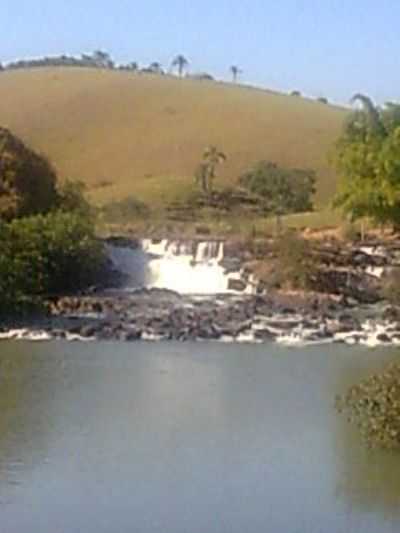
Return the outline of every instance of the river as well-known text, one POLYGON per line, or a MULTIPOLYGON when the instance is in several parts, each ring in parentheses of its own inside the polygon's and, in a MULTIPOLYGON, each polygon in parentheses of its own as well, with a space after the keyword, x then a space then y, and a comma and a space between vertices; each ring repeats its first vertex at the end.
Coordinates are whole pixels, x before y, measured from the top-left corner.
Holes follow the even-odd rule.
POLYGON ((396 357, 396 350, 332 345, 291 349, 274 344, 252 345, 198 343, 45 343, 3 342, 0 346, 0 531, 6 533, 158 533, 238 533, 283 532, 287 533, 398 532, 400 528, 400 456, 390 453, 365 450, 357 434, 334 409, 334 394, 396 357))

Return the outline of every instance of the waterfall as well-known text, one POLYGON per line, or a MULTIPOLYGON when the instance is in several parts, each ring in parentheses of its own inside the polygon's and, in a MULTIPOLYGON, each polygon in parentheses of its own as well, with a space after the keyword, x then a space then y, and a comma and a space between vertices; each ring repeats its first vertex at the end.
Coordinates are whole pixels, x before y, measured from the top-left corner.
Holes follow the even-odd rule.
POLYGON ((224 243, 220 241, 170 241, 166 240, 154 241, 147 239, 142 241, 140 246, 136 249, 108 246, 109 255, 115 267, 128 276, 127 289, 142 288, 151 288, 166 289, 185 294, 207 295, 239 292, 244 293, 250 293, 254 291, 254 284, 243 283, 243 290, 235 291, 230 288, 230 281, 240 282, 243 278, 243 272, 239 269, 235 272, 226 273, 222 263, 224 256, 224 243))

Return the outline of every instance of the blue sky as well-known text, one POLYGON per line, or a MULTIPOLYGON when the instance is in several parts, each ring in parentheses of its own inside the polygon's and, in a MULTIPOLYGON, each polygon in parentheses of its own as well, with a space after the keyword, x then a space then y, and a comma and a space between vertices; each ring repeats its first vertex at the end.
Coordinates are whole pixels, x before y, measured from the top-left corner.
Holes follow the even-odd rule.
POLYGON ((189 0, 35 0, 0 0, 0 61, 6 62, 13 59, 65 53, 76 54, 98 48, 108 50, 118 62, 135 60, 144 65, 156 60, 167 66, 175 54, 182 53, 190 59, 192 71, 207 71, 220 78, 227 78, 230 64, 237 64, 244 70, 243 81, 262 86, 285 91, 296 89, 313 96, 325 96, 343 103, 347 102, 355 92, 365 92, 380 102, 400 98, 400 2, 395 0, 189 0))

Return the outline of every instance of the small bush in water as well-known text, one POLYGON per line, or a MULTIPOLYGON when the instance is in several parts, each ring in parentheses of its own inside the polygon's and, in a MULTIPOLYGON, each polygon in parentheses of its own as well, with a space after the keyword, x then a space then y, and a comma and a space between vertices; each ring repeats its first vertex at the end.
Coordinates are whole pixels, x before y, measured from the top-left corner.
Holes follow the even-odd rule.
POLYGON ((356 424, 368 446, 390 449, 400 449, 400 364, 393 364, 384 371, 373 375, 354 386, 344 395, 336 398, 336 406, 339 412, 344 412, 352 423, 356 424))

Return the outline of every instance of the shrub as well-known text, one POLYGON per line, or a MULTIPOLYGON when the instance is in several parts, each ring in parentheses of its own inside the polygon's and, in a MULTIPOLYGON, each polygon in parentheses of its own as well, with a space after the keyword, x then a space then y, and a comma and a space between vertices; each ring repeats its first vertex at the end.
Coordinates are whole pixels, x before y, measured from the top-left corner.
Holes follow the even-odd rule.
POLYGON ((313 209, 312 198, 315 192, 315 188, 316 176, 314 171, 310 169, 293 169, 280 167, 274 163, 267 161, 260 161, 251 169, 243 174, 239 179, 239 183, 262 200, 264 210, 267 214, 271 214, 279 217, 285 214, 309 211, 313 209))
POLYGON ((309 242, 293 231, 288 230, 275 242, 276 264, 276 271, 275 282, 284 287, 303 290, 311 287, 314 274, 316 270, 311 253, 309 242))
POLYGON ((2 246, 2 253, 0 257, 0 314, 18 312, 28 304, 40 302, 45 296, 82 289, 95 281, 104 264, 103 247, 95 237, 93 226, 87 217, 83 217, 77 213, 54 212, 45 216, 41 215, 15 220, 8 224, 4 223, 0 224, 0 239, 2 246))
POLYGON ((290 95, 296 97, 301 97, 301 92, 297 90, 295 90, 291 92, 290 95))
POLYGON ((84 193, 86 188, 85 184, 79 181, 72 181, 68 180, 58 188, 57 207, 64 212, 75 212, 88 217, 93 216, 93 208, 85 197, 84 193))
POLYGON ((347 394, 337 398, 336 405, 339 412, 344 412, 352 423, 358 427, 362 436, 369 447, 379 447, 389 449, 398 449, 400 445, 400 365, 394 364, 383 371, 364 380, 359 384, 351 387, 347 394))
POLYGON ((317 101, 323 104, 327 104, 329 103, 327 98, 325 97, 321 97, 317 98, 317 101))

